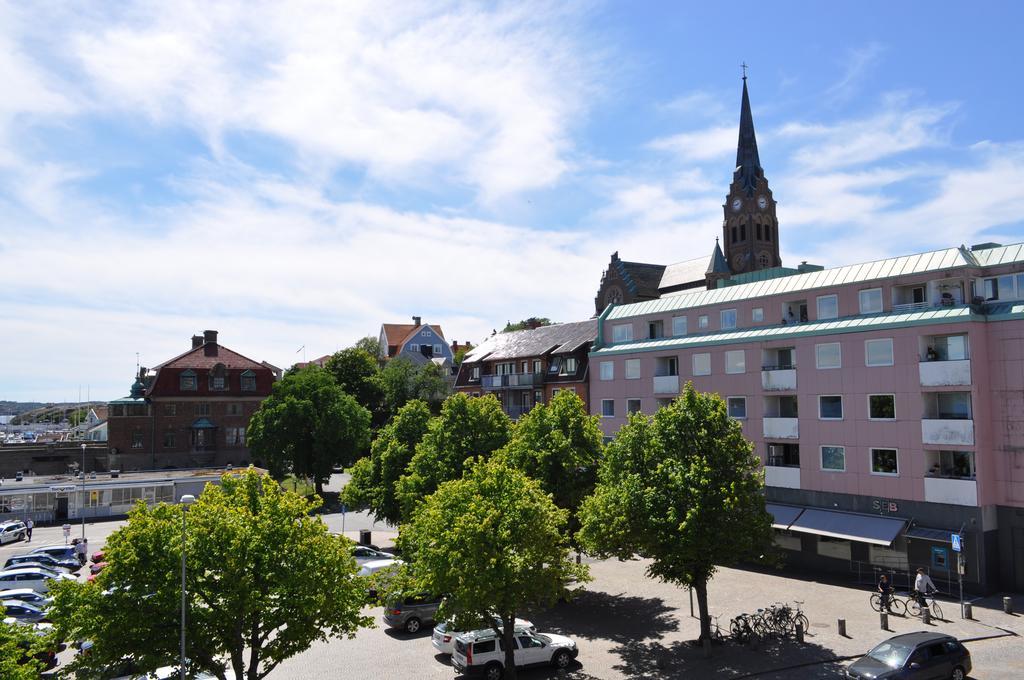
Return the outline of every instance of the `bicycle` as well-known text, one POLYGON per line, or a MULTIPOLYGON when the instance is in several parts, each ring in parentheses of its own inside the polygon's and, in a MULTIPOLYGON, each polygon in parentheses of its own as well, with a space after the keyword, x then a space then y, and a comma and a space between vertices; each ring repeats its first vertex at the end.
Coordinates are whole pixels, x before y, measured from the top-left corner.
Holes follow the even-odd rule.
POLYGON ((710 638, 713 644, 719 644, 724 643, 725 639, 725 635, 722 632, 719 623, 719 617, 708 614, 710 638))
MULTIPOLYGON (((899 597, 894 593, 890 593, 888 603, 888 612, 898 616, 905 616, 907 611, 907 601, 899 597)), ((881 594, 876 592, 871 595, 869 600, 871 606, 874 611, 878 612, 882 612, 881 594)))
POLYGON ((798 623, 806 634, 809 629, 809 620, 802 610, 803 601, 794 601, 796 606, 790 616, 789 628, 794 636, 796 633, 796 628, 798 623))
POLYGON ((730 636, 740 644, 744 644, 756 635, 752 625, 751 617, 745 613, 741 613, 730 621, 730 636))
MULTIPOLYGON (((940 606, 936 601, 935 596, 938 591, 932 591, 924 596, 924 598, 929 610, 931 617, 940 620, 945 620, 940 606)), ((909 604, 908 609, 913 616, 918 617, 922 617, 922 608, 917 597, 914 597, 909 604)))

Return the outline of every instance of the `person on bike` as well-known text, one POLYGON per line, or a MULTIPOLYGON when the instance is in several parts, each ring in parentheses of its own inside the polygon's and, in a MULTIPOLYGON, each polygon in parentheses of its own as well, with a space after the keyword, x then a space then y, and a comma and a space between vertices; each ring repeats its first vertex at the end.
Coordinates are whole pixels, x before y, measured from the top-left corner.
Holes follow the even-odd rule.
POLYGON ((924 569, 919 567, 917 573, 914 584, 915 595, 920 607, 924 609, 927 605, 925 596, 938 590, 930 577, 925 573, 924 569))
POLYGON ((890 599, 893 589, 886 575, 882 574, 879 580, 877 589, 880 594, 881 602, 881 609, 886 611, 892 613, 890 605, 890 599))

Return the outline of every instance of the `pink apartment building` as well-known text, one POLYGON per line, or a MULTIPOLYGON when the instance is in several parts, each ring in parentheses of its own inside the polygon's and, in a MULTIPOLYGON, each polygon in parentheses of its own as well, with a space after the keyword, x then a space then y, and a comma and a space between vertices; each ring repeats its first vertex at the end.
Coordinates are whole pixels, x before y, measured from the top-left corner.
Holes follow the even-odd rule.
POLYGON ((688 290, 633 304, 609 305, 598 318, 597 339, 591 351, 590 405, 611 438, 633 412, 651 413, 677 396, 688 380, 699 390, 720 393, 764 463, 767 497, 779 544, 794 565, 872 576, 879 569, 903 570, 924 566, 938 579, 956 580, 957 559, 950 534, 964 537, 964 582, 975 590, 1024 589, 1024 245, 981 244, 829 269, 777 267, 733 275, 712 290, 688 290))

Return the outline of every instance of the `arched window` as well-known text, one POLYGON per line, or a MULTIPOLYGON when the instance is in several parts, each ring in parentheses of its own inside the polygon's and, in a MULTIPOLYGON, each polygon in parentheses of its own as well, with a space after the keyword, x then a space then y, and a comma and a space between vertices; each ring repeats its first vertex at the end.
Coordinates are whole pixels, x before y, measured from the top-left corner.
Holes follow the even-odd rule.
POLYGON ((762 226, 759 222, 756 226, 757 239, 762 241, 762 226))
POLYGON ((767 254, 761 253, 758 259, 760 268, 764 269, 769 267, 769 259, 767 254))
POLYGON ((209 371, 209 390, 220 391, 226 390, 228 386, 227 381, 227 373, 226 368, 223 363, 218 363, 209 371))

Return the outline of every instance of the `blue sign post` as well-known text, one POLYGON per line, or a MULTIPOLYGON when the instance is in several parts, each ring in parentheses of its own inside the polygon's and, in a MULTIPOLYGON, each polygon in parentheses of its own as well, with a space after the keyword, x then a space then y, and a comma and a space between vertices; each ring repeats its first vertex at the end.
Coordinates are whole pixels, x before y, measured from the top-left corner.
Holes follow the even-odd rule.
POLYGON ((962 551, 962 540, 960 535, 955 533, 951 535, 951 539, 952 547, 953 551, 958 553, 962 551))
POLYGON ((965 618, 962 579, 964 568, 963 540, 959 533, 951 533, 951 539, 952 549, 957 555, 957 563, 958 581, 960 592, 961 618, 965 618))

